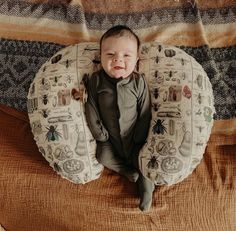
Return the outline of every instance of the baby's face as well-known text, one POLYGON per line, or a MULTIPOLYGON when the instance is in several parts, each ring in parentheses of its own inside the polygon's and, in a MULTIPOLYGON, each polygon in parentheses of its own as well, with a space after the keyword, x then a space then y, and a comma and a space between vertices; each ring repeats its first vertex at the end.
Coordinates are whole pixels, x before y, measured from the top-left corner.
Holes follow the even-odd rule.
POLYGON ((125 78, 129 76, 134 70, 138 59, 138 53, 137 42, 135 38, 127 36, 123 36, 119 37, 115 36, 113 37, 109 37, 102 41, 101 50, 101 60, 102 66, 105 71, 110 77, 115 78, 121 78, 119 77, 125 78))

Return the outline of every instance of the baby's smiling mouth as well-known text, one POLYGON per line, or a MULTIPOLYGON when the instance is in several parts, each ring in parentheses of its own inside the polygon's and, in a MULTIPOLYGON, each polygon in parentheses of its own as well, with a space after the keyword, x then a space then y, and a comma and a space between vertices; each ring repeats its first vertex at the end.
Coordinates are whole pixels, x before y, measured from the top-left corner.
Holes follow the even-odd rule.
POLYGON ((116 66, 112 68, 116 69, 114 70, 119 70, 124 69, 124 68, 120 66, 116 66))

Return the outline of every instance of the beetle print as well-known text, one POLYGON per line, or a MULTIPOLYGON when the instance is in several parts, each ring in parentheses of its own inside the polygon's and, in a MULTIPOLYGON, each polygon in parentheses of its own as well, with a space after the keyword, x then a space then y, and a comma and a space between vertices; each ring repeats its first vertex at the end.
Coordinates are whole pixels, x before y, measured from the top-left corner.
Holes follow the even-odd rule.
POLYGON ((153 122, 155 122, 155 125, 154 125, 152 130, 155 135, 155 133, 160 134, 165 134, 163 133, 167 132, 167 130, 165 126, 164 125, 164 120, 157 119, 159 120, 153 122))

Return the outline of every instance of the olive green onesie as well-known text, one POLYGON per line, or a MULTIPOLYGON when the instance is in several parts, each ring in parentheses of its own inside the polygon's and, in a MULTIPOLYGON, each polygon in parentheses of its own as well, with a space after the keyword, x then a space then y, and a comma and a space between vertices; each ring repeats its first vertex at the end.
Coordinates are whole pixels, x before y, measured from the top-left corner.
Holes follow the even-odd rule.
MULTIPOLYGON (((88 95, 88 100, 85 106, 85 111, 87 122, 93 136, 97 142, 97 151, 96 153, 98 161, 108 168, 128 177, 131 181, 133 180, 129 176, 138 172, 138 155, 141 148, 144 144, 146 140, 149 128, 151 118, 150 97, 146 82, 143 76, 135 72, 126 78, 121 78, 117 79, 109 77, 103 69, 94 73, 90 78, 87 85, 88 95)), ((146 178, 139 171, 137 178, 132 181, 136 181, 138 177, 138 185, 141 196, 141 203, 144 192, 150 196, 154 190, 154 184, 146 178)), ((143 210, 145 210, 145 204, 143 210)))

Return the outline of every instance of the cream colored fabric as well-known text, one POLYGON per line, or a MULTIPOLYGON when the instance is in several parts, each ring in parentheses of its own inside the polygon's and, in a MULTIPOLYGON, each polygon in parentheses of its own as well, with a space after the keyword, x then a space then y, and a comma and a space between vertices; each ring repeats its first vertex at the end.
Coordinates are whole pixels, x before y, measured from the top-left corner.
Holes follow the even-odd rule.
POLYGON ((200 64, 192 57, 180 49, 173 46, 165 46, 159 43, 147 43, 142 45, 140 59, 140 71, 144 73, 147 79, 151 94, 152 112, 152 119, 146 144, 140 152, 139 162, 140 168, 142 173, 157 185, 165 184, 170 185, 180 182, 188 176, 194 170, 201 160, 213 125, 213 116, 215 112, 214 105, 214 98, 211 84, 207 75, 200 64))
POLYGON ((1 225, 0 226, 0 231, 6 231, 1 225))
MULTIPOLYGON (((166 184, 171 185, 181 181, 189 175, 199 163, 205 150, 206 144, 209 138, 213 121, 214 108, 212 86, 205 72, 200 64, 182 50, 173 46, 165 46, 156 42, 142 44, 140 49, 139 72, 145 75, 151 95, 152 117, 147 143, 141 151, 139 159, 140 171, 157 185, 166 184)), ((63 177, 75 183, 85 183, 99 177, 103 167, 97 163, 95 156, 95 142, 88 128, 84 113, 83 101, 75 101, 71 94, 72 88, 85 88, 82 84, 82 80, 99 68, 99 43, 81 43, 65 48, 57 53, 41 67, 29 89, 28 100, 28 111, 33 134, 40 151, 54 169, 63 177)))
POLYGON ((86 98, 86 94, 85 87, 82 82, 82 78, 92 72, 94 69, 93 61, 95 57, 93 47, 90 48, 90 44, 85 44, 81 45, 76 45, 65 48, 57 53, 41 67, 36 76, 29 89, 28 98, 28 110, 31 127, 39 150, 54 169, 59 174, 64 178, 75 183, 86 183, 99 177, 104 167, 97 162, 95 155, 96 151, 96 142, 93 138, 86 121, 84 111, 84 102, 86 99, 82 99, 77 101, 73 98, 72 93, 73 88, 84 90, 84 98, 86 98))

